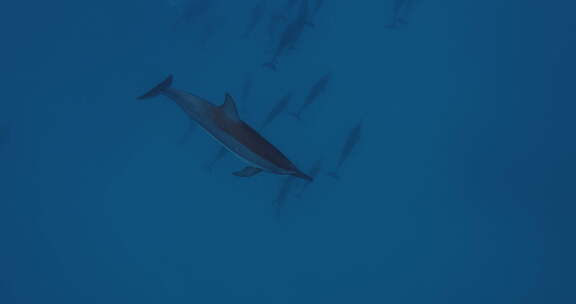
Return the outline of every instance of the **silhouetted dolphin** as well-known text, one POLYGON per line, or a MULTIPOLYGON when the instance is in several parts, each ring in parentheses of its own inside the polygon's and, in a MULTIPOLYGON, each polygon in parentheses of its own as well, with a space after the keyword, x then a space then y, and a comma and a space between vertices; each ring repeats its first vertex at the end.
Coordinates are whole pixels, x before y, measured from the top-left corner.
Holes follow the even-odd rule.
POLYGON ((235 103, 228 93, 222 105, 217 106, 197 96, 171 87, 173 78, 171 74, 165 80, 137 99, 145 99, 160 95, 164 95, 176 102, 189 117, 193 119, 209 134, 231 152, 250 165, 241 170, 232 174, 237 176, 246 177, 252 176, 263 171, 275 174, 289 175, 308 180, 312 180, 312 178, 300 171, 286 156, 251 127, 240 119, 235 103))
POLYGON ((267 67, 275 71, 277 63, 278 57, 284 53, 288 49, 294 48, 295 44, 300 38, 305 28, 305 26, 309 24, 308 4, 308 0, 303 0, 300 8, 300 12, 298 18, 292 22, 288 24, 286 28, 282 34, 279 42, 273 53, 272 57, 269 62, 263 64, 262 66, 267 67))
POLYGON ((280 113, 282 113, 290 101, 291 99, 291 95, 292 94, 288 93, 278 101, 271 111, 269 113, 263 122, 261 126, 260 130, 264 130, 280 113))
POLYGON ((304 102, 298 110, 298 111, 291 115, 298 119, 301 119, 301 115, 304 110, 311 104, 316 100, 316 98, 324 92, 331 78, 331 73, 328 73, 318 80, 310 90, 304 102))
POLYGON ((244 38, 248 38, 250 34, 254 31, 256 27, 261 21, 263 17, 266 7, 266 1, 264 0, 260 0, 252 10, 250 23, 248 24, 247 28, 242 37, 244 38))
POLYGON ((336 168, 333 172, 327 173, 335 179, 339 179, 339 171, 342 165, 347 159, 360 139, 363 122, 361 121, 353 128, 352 128, 347 138, 340 155, 336 168))

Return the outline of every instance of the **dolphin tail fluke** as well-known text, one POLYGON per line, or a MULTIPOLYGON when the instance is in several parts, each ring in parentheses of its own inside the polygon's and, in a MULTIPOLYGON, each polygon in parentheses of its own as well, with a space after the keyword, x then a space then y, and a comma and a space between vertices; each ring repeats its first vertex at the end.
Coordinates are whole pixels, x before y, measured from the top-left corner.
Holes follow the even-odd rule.
POLYGON ((168 77, 149 91, 143 95, 137 98, 141 100, 146 99, 154 97, 162 93, 162 91, 170 87, 172 83, 173 77, 174 76, 170 75, 168 77))

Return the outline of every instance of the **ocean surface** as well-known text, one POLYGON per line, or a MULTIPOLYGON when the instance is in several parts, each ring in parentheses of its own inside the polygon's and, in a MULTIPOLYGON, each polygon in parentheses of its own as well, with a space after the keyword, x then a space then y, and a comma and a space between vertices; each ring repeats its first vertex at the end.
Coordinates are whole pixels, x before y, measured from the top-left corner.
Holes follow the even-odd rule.
POLYGON ((575 284, 576 142, 576 1, 373 0, 369 1, 319 0, 135 0, 113 1, 31 0, 0 3, 0 292, 0 304, 211 303, 460 303, 576 303, 575 284), (259 132, 314 181, 264 172, 248 177, 233 176, 247 165, 226 151, 168 98, 136 99, 170 75, 174 75, 173 87, 199 96, 219 106, 228 92, 236 101, 240 118, 259 132))

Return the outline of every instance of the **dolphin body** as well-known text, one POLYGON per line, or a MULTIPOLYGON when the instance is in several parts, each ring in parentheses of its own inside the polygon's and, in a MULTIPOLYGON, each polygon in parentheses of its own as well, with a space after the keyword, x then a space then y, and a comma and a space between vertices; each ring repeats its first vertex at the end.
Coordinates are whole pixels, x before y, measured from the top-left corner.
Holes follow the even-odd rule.
POLYGON ((310 90, 304 102, 300 107, 297 112, 291 114, 297 119, 300 120, 302 114, 317 98, 319 96, 324 92, 331 78, 331 73, 328 73, 321 78, 321 79, 316 82, 310 90))
POLYGON ((260 0, 252 10, 251 15, 251 19, 242 37, 246 39, 250 36, 250 35, 256 28, 261 21, 263 17, 264 13, 266 9, 266 1, 264 0, 260 0))
POLYGON ((291 93, 288 93, 283 97, 279 100, 269 113, 263 122, 261 126, 261 130, 263 130, 280 114, 281 114, 289 103, 291 99, 291 93))
POLYGON ((351 129, 342 150, 340 155, 338 161, 336 168, 333 172, 327 174, 336 179, 339 179, 339 171, 344 162, 346 161, 352 152, 359 141, 360 140, 363 123, 361 120, 356 126, 351 129))
POLYGON ((262 66, 270 69, 276 71, 277 65, 278 57, 283 54, 286 50, 294 48, 295 44, 300 38, 306 26, 309 25, 308 0, 304 0, 301 5, 299 15, 297 19, 287 25, 281 36, 278 44, 273 53, 272 57, 269 62, 263 64, 262 66))
POLYGON ((281 152, 239 117, 235 103, 228 93, 222 105, 217 106, 197 96, 171 87, 173 76, 169 75, 164 81, 137 99, 145 99, 161 95, 172 99, 191 118, 197 122, 211 136, 239 158, 250 165, 241 170, 233 173, 235 176, 246 177, 253 176, 263 171, 281 175, 289 175, 308 180, 314 180, 301 171, 281 152))

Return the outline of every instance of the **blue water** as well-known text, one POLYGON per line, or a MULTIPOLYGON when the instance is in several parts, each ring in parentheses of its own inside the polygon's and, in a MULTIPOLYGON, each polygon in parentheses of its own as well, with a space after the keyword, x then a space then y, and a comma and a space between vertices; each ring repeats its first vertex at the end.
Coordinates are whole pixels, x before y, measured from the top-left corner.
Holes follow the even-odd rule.
POLYGON ((269 39, 268 17, 287 1, 269 1, 262 21, 246 39, 242 38, 258 0, 221 0, 186 20, 184 0, 52 1, 4 1, 0 6, 0 55, 0 303, 576 303, 574 273, 575 156, 576 2, 556 0, 416 1, 402 25, 390 30, 394 0, 368 1, 327 0, 293 49, 279 59, 276 73, 261 66, 268 61, 277 42, 269 39), (174 74, 174 86, 221 104, 227 91, 236 97, 242 119, 256 127, 283 96, 292 92, 291 104, 262 133, 305 172, 322 158, 322 171, 299 199, 296 181, 278 213, 274 202, 286 177, 264 173, 246 179, 231 175, 245 166, 230 154, 216 163, 210 173, 204 166, 219 152, 219 145, 198 128, 189 131, 189 120, 177 106, 165 98, 135 100, 169 74, 174 74), (362 137, 340 169, 340 181, 325 174, 334 169, 349 131, 363 120, 362 137), (328 72, 332 80, 299 121, 287 114, 297 110, 315 82, 328 72))

